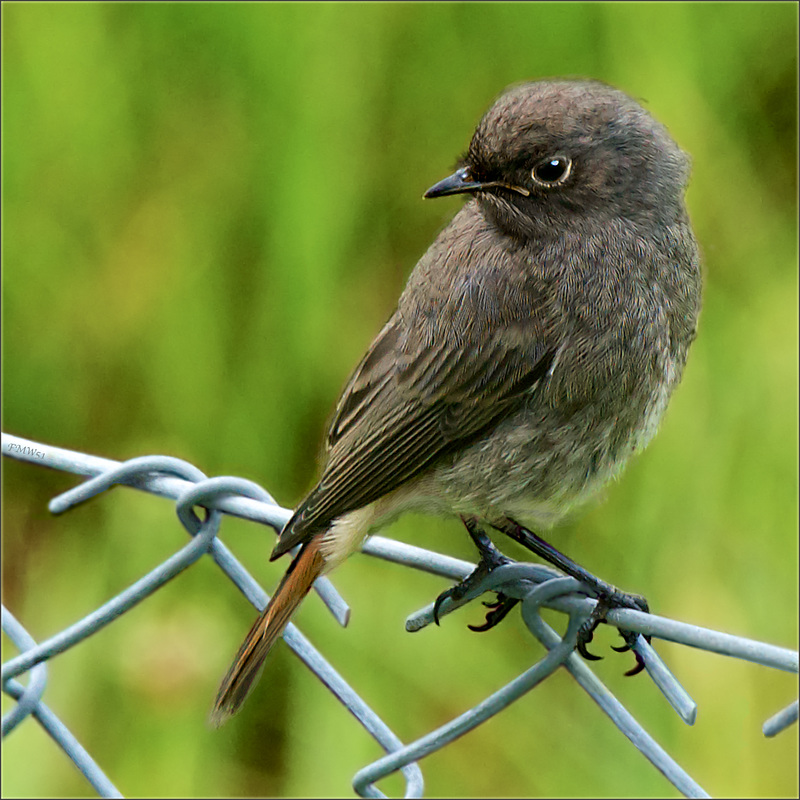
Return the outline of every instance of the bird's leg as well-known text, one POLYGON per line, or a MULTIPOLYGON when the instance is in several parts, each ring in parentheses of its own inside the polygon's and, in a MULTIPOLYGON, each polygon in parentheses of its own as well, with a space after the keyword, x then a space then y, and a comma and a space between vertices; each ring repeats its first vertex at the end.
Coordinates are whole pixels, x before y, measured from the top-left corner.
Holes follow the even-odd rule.
MULTIPOLYGON (((478 565, 474 571, 458 584, 448 589, 437 597, 433 610, 434 621, 439 624, 438 612, 443 601, 448 598, 454 601, 462 599, 482 580, 496 568, 512 561, 496 549, 488 536, 479 526, 475 518, 462 516, 462 520, 479 552, 480 558, 478 565)), ((480 632, 488 630, 498 624, 519 601, 498 593, 496 601, 483 603, 491 610, 487 613, 485 623, 479 626, 468 626, 471 630, 480 632)))
MULTIPOLYGON (((597 660, 601 658, 590 653, 585 646, 592 640, 595 629, 605 618, 608 611, 615 608, 626 608, 645 612, 649 611, 648 603, 643 596, 622 592, 612 585, 598 578, 570 559, 534 533, 513 520, 506 518, 503 522, 493 526, 553 565, 568 575, 586 584, 597 595, 597 603, 591 614, 579 631, 577 649, 582 656, 589 660, 597 660)), ((625 646, 614 649, 621 653, 631 648, 637 636, 632 632, 618 629, 625 642, 625 646)), ((643 670, 644 664, 640 656, 635 652, 637 665, 625 674, 633 675, 643 670)))

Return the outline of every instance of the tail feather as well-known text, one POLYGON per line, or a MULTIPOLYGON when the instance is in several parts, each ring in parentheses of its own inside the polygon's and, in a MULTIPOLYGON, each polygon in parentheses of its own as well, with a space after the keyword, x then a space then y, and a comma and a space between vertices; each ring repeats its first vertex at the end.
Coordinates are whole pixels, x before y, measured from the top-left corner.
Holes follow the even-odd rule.
POLYGON ((322 573, 326 561, 320 551, 320 537, 316 537, 305 544, 293 561, 265 609, 250 630, 220 687, 209 721, 214 727, 218 727, 237 712, 260 677, 266 657, 315 581, 322 573))

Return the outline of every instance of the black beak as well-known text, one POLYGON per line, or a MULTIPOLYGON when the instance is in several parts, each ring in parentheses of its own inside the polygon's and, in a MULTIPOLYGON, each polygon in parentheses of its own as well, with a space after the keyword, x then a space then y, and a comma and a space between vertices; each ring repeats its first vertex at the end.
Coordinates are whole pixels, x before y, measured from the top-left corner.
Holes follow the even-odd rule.
POLYGON ((440 181, 426 191, 423 197, 427 199, 462 193, 470 193, 499 187, 513 191, 527 197, 531 193, 525 188, 497 181, 489 181, 479 182, 473 181, 469 166, 458 169, 455 173, 440 181))
POLYGON ((454 173, 440 181, 426 191, 423 197, 429 199, 444 196, 462 193, 469 193, 480 189, 484 186, 479 182, 472 181, 469 167, 462 167, 454 173))

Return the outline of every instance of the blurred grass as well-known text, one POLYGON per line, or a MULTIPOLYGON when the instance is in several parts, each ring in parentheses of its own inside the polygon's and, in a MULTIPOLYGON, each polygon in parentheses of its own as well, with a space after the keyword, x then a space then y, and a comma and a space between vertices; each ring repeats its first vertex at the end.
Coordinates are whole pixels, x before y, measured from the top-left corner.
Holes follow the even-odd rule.
MULTIPOLYGON (((610 82, 644 101, 695 160, 689 206, 703 251, 707 282, 700 334, 660 434, 600 505, 555 533, 554 543, 617 585, 645 593, 659 613, 788 646, 797 647, 797 5, 786 3, 642 4, 3 4, 3 429, 35 440, 115 458, 162 452, 189 459, 208 473, 252 477, 290 507, 313 482, 325 420, 350 370, 390 312, 409 271, 460 201, 421 202, 421 193, 451 168, 481 114, 506 84, 553 75, 589 76, 610 82)), ((47 700, 127 795, 348 795, 352 774, 380 754, 377 747, 281 647, 245 712, 219 733, 206 729, 204 715, 253 613, 209 564, 200 564, 94 638, 51 662, 47 700)), ((350 629, 338 630, 316 600, 300 613, 302 628, 405 741, 447 721, 519 673, 541 654, 516 619, 480 638, 463 628, 481 614, 473 607, 438 630, 407 636, 402 620, 445 587, 441 580, 355 557, 335 577, 354 611, 350 629)), ((3 600, 37 638, 45 638, 96 607, 184 543, 182 532, 165 502, 119 491, 56 520, 46 513, 46 500, 75 479, 6 460, 3 465, 3 600)), ((658 796, 670 792, 664 781, 563 677, 557 677, 492 722, 423 762, 429 796, 580 795, 658 796)), ((701 708, 694 729, 680 724, 645 679, 624 680, 622 657, 606 658, 598 672, 671 754, 713 795, 797 796, 797 729, 764 741, 760 724, 795 696, 796 678, 664 644, 661 648, 701 708)), ((30 721, 3 742, 4 796, 88 796, 88 786, 30 721)), ((387 534, 463 557, 474 557, 458 524, 414 517, 399 522, 387 534)), ((269 587, 284 565, 267 566, 271 535, 229 519, 223 537, 269 587)), ((403 783, 394 778, 383 788, 398 795, 403 783)), ((604 632, 596 649, 616 641, 604 632)))

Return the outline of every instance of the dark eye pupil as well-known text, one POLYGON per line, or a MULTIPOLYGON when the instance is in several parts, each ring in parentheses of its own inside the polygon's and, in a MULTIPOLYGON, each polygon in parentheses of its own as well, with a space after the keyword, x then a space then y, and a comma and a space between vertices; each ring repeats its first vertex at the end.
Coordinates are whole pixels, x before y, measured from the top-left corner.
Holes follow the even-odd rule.
POLYGON ((543 182, 550 183, 560 180, 564 175, 567 165, 565 159, 559 157, 544 161, 535 168, 534 172, 537 179, 543 182))

